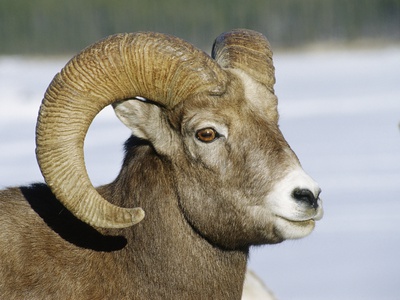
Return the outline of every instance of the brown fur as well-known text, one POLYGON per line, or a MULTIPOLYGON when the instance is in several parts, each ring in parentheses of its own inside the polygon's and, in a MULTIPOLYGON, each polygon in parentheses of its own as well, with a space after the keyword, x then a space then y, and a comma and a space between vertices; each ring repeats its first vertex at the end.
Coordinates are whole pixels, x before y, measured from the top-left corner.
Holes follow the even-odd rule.
POLYGON ((28 187, 11 188, 0 192, 0 299, 240 299, 245 272, 249 245, 281 242, 282 238, 275 232, 273 222, 263 227, 249 216, 245 207, 259 205, 275 181, 286 171, 288 161, 297 159, 283 138, 277 126, 276 100, 272 95, 263 108, 256 110, 243 93, 237 92, 243 89, 239 80, 232 79, 228 92, 219 99, 196 97, 186 100, 171 111, 162 110, 160 123, 169 125, 161 136, 154 137, 152 143, 132 137, 126 144, 126 156, 119 176, 113 183, 97 188, 101 195, 110 202, 125 207, 142 207, 146 213, 145 219, 135 226, 124 229, 95 229, 78 220, 61 205, 45 185, 41 184, 28 187), (192 130, 188 123, 191 117, 204 115, 226 125, 230 131, 227 139, 196 148, 192 130))

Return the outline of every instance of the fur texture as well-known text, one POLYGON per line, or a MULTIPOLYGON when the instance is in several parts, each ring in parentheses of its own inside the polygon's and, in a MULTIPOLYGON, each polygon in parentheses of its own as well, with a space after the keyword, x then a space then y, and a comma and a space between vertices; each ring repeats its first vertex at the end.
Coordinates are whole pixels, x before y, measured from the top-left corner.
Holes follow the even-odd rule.
POLYGON ((115 105, 116 114, 135 134, 127 141, 125 158, 119 175, 114 182, 96 189, 110 203, 123 207, 141 207, 146 213, 146 218, 135 226, 121 229, 102 229, 92 227, 74 217, 53 195, 47 186, 43 184, 8 189, 0 192, 0 299, 241 299, 249 246, 254 245, 280 242, 289 237, 301 237, 312 231, 315 219, 323 215, 321 207, 293 198, 293 189, 309 189, 317 200, 319 193, 318 185, 301 174, 299 182, 290 177, 290 186, 281 187, 287 177, 300 167, 298 160, 283 137, 278 126, 277 100, 272 91, 244 76, 227 70, 228 82, 224 95, 196 94, 168 110, 150 101, 128 100, 115 105), (197 133, 205 128, 215 131, 216 139, 204 142, 197 133), (268 197, 278 183, 283 195, 268 197), (283 201, 291 204, 277 205, 283 201))

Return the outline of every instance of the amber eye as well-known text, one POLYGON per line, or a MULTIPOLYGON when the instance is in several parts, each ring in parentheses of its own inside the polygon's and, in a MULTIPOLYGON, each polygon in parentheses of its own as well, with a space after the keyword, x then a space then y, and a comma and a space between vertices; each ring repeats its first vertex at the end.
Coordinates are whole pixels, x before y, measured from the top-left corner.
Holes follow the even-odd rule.
POLYGON ((219 137, 218 133, 212 128, 203 128, 205 129, 201 129, 196 132, 196 138, 201 141, 205 143, 209 143, 214 141, 215 139, 219 137))

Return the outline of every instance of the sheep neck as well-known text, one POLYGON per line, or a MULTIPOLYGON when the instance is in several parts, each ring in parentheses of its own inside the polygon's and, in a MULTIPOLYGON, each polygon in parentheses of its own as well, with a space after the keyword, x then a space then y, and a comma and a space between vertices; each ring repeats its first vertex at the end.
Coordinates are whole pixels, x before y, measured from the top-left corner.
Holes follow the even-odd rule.
POLYGON ((125 163, 120 175, 114 183, 99 190, 108 198, 113 198, 113 202, 119 205, 126 205, 127 200, 133 202, 134 206, 140 206, 146 211, 146 217, 142 222, 130 228, 119 231, 127 238, 127 244, 122 253, 130 258, 122 261, 130 261, 126 266, 131 272, 142 274, 140 280, 136 280, 137 276, 133 276, 131 284, 136 285, 139 290, 146 291, 145 286, 158 287, 149 291, 146 297, 155 299, 154 292, 158 293, 160 298, 169 299, 212 299, 240 299, 242 291, 248 250, 228 251, 211 244, 194 231, 186 221, 179 207, 168 170, 164 162, 156 157, 150 160, 147 155, 146 160, 139 154, 129 163, 125 163), (124 193, 118 192, 122 190, 128 191, 124 193))

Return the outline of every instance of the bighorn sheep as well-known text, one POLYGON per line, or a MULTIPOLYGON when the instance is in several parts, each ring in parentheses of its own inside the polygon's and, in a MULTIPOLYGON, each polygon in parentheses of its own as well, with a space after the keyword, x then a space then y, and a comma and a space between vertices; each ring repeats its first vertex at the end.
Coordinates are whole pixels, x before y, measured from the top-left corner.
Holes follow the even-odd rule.
POLYGON ((38 163, 47 184, 10 188, 0 192, 0 299, 241 299, 249 246, 305 237, 310 233, 323 214, 318 185, 303 171, 297 158, 283 137, 278 127, 277 99, 274 93, 274 70, 269 43, 262 34, 248 30, 234 30, 218 36, 214 44, 211 57, 178 38, 158 33, 141 33, 113 35, 92 45, 73 58, 54 78, 47 90, 40 108, 36 132, 36 151, 38 163), (133 131, 125 146, 126 153, 120 173, 114 182, 94 189, 84 166, 83 143, 87 130, 97 113, 111 103, 119 119, 133 131))

